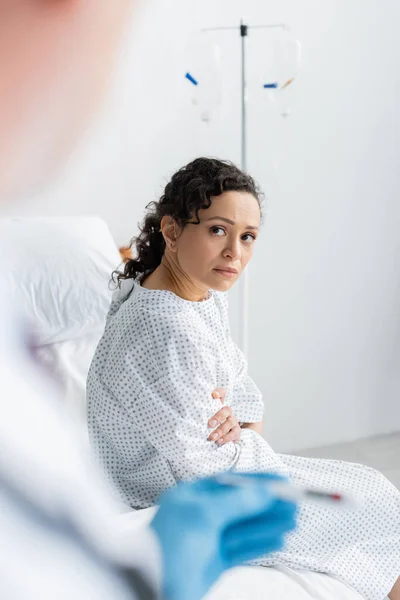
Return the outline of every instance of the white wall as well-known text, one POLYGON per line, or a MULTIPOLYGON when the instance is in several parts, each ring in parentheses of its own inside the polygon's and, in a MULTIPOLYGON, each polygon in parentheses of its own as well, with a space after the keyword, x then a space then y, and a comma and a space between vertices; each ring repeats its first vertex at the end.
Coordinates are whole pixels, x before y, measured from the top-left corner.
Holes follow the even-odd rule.
MULTIPOLYGON (((252 24, 285 21, 293 26, 303 44, 303 70, 297 85, 292 116, 287 121, 277 118, 260 92, 253 92, 249 99, 249 168, 269 195, 265 223, 251 270, 250 371, 264 393, 266 404, 266 437, 277 450, 285 451, 337 442, 400 429, 400 237, 399 173, 398 164, 400 129, 397 108, 399 88, 400 42, 397 34, 400 6, 396 0, 303 0, 277 0, 268 3, 261 0, 148 0, 136 25, 135 43, 130 32, 122 52, 124 59, 105 110, 74 157, 61 181, 45 194, 33 200, 29 208, 17 206, 7 211, 19 214, 100 214, 108 221, 118 242, 123 243, 134 234, 146 202, 157 198, 168 175, 197 154, 210 154, 240 160, 239 43, 237 36, 225 35, 219 39, 224 50, 224 100, 209 128, 199 120, 190 105, 184 51, 187 40, 199 26, 236 25, 242 15, 252 24), (278 171, 272 167, 275 161, 281 162, 278 171)), ((236 336, 240 325, 236 297, 233 292, 232 327, 236 336)), ((261 56, 253 45, 253 56, 261 56)))

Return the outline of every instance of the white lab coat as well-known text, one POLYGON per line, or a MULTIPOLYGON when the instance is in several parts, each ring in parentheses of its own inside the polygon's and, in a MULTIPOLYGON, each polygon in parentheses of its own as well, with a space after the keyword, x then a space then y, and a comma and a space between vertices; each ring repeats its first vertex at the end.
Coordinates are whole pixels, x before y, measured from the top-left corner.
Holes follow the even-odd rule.
POLYGON ((15 308, 7 303, 7 295, 0 278, 0 383, 1 387, 0 442, 0 598, 54 600, 80 600, 97 599, 130 600, 138 598, 128 580, 121 574, 121 570, 137 569, 158 595, 161 575, 161 554, 157 539, 149 527, 129 528, 129 534, 118 523, 117 507, 93 464, 88 450, 82 446, 67 415, 64 411, 57 386, 36 361, 28 330, 15 308))

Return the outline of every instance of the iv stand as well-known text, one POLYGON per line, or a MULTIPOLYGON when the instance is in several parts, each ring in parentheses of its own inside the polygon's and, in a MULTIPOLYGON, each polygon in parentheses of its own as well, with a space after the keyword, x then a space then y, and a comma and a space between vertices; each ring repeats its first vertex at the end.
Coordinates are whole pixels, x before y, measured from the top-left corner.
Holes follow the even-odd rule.
MULTIPOLYGON (((246 105, 247 101, 246 66, 246 40, 250 29, 265 29, 278 28, 285 29, 287 25, 283 24, 262 25, 252 26, 246 25, 242 18, 239 29, 241 38, 241 170, 247 171, 247 116, 246 105)), ((240 300, 241 320, 242 318, 240 333, 239 344, 247 360, 248 357, 248 348, 249 344, 248 337, 249 309, 249 275, 248 270, 245 270, 242 275, 241 281, 239 281, 240 291, 240 300)), ((202 31, 237 31, 238 27, 217 27, 202 29, 202 31)))

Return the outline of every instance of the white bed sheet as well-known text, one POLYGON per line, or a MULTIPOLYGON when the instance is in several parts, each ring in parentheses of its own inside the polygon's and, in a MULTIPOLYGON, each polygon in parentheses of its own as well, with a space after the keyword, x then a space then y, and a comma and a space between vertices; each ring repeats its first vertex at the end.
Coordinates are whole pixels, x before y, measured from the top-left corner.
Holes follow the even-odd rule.
MULTIPOLYGON (((223 576, 203 600, 362 600, 361 596, 342 582, 323 574, 308 572, 299 572, 283 567, 266 568, 245 566, 233 569, 223 576)), ((152 508, 144 510, 126 513, 119 516, 118 527, 123 528, 125 535, 135 535, 136 530, 150 522, 157 509, 152 508)))
POLYGON ((102 334, 96 331, 83 337, 70 340, 55 344, 51 344, 44 346, 38 348, 38 354, 44 363, 48 365, 49 369, 60 382, 63 389, 62 397, 67 407, 78 428, 87 436, 86 417, 86 381, 89 368, 96 348, 102 334))

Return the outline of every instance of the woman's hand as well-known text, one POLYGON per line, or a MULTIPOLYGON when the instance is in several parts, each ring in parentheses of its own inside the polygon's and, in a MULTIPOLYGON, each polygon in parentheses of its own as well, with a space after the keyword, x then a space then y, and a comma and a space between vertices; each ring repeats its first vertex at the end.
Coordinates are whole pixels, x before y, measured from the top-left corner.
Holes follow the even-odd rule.
MULTIPOLYGON (((241 430, 239 423, 233 413, 233 411, 229 406, 225 406, 212 417, 208 423, 209 427, 216 430, 210 434, 209 439, 215 442, 220 446, 232 441, 240 440, 241 430)), ((222 388, 217 388, 212 394, 213 398, 220 399, 222 404, 224 403, 227 391, 222 388)))

